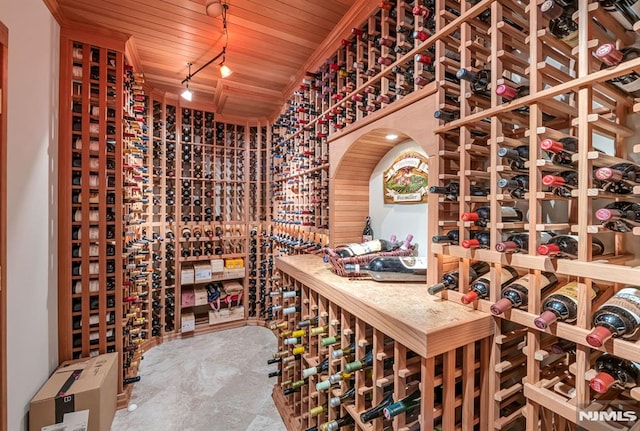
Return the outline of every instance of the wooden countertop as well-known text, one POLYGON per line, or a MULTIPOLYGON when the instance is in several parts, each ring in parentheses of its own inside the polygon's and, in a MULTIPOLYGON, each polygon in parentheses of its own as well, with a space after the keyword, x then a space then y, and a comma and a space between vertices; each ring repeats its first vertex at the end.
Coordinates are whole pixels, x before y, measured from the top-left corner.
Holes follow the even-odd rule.
POLYGON ((313 255, 298 255, 276 258, 276 267, 347 311, 394 339, 421 356, 430 357, 443 353, 493 334, 494 322, 490 314, 472 309, 428 294, 426 284, 418 283, 382 283, 369 280, 351 280, 334 274, 330 269, 330 264, 324 263, 321 257, 313 255))

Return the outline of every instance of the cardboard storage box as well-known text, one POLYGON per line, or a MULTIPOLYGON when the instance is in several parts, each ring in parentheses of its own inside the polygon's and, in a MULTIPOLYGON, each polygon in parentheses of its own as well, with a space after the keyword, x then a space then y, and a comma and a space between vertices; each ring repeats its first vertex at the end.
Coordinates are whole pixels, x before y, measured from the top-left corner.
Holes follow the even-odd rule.
POLYGON ((192 307, 196 305, 195 292, 194 288, 190 287, 186 287, 182 289, 181 294, 181 306, 184 307, 192 307))
POLYGON ((234 258, 232 259, 225 259, 225 269, 227 270, 231 270, 244 268, 243 258, 234 258))
POLYGON ((181 268, 181 284, 193 284, 195 281, 195 275, 193 267, 189 267, 185 266, 181 268))
POLYGON ((211 268, 212 273, 220 273, 224 271, 224 260, 222 259, 214 259, 210 260, 211 268))
POLYGON ((85 410, 89 410, 89 431, 109 431, 116 411, 117 395, 117 385, 118 353, 110 353, 88 358, 64 362, 58 368, 31 401, 29 415, 29 431, 40 431, 43 427, 62 422, 65 413, 85 410))
POLYGON ((181 317, 181 331, 184 332, 190 332, 195 330, 195 314, 191 312, 186 312, 188 313, 183 313, 181 317))
POLYGON ((207 290, 205 287, 199 286, 194 289, 195 298, 194 303, 195 306, 208 304, 208 295, 207 290))
POLYGON ((194 265, 195 278, 195 282, 211 281, 212 269, 210 263, 199 263, 194 265))

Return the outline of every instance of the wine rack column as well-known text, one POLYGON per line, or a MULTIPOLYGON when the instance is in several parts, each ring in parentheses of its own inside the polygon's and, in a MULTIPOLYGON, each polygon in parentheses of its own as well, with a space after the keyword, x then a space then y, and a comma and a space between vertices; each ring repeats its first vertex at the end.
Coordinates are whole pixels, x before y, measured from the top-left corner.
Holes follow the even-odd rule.
MULTIPOLYGON (((60 207, 59 280, 59 361, 62 361, 122 350, 122 327, 118 322, 122 301, 122 274, 118 254, 123 246, 122 205, 122 118, 124 63, 122 51, 83 42, 66 33, 61 36, 61 66, 59 196, 60 207)), ((119 376, 123 373, 122 362, 119 362, 119 376)), ((123 382, 119 379, 119 392, 123 382)))
MULTIPOLYGON (((307 429, 315 426, 319 429, 334 422, 346 427, 351 424, 356 430, 383 430, 452 429, 463 425, 474 427, 480 423, 480 399, 489 395, 480 383, 482 370, 488 358, 480 355, 480 343, 473 340, 490 336, 491 318, 483 313, 468 317, 470 321, 456 321, 455 336, 446 330, 447 324, 430 318, 428 326, 436 325, 423 334, 424 324, 405 320, 422 319, 445 303, 440 302, 431 311, 427 311, 433 301, 419 285, 399 284, 393 296, 400 301, 392 300, 383 286, 370 281, 346 281, 325 269, 319 257, 302 255, 278 259, 277 264, 283 274, 283 284, 294 287, 301 299, 300 327, 308 317, 316 329, 312 329, 295 341, 304 346, 309 355, 301 358, 303 368, 325 364, 318 373, 309 376, 297 398, 297 391, 283 391, 279 385, 274 388, 274 399, 283 416, 289 414, 301 421, 300 426, 288 424, 289 429, 307 429), (404 409, 390 404, 406 397, 404 409), (412 310, 406 309, 405 295, 411 296, 412 310), (388 417, 393 421, 384 421, 383 409, 389 407, 388 417), (401 314, 407 327, 397 324, 401 314)), ((293 330, 291 318, 272 324, 272 329, 293 330)), ((438 310, 440 318, 455 315, 454 310, 438 310)), ((304 377, 286 375, 285 383, 304 377)), ((291 355, 293 351, 287 349, 277 355, 291 355)), ((288 346, 281 343, 281 350, 288 346)))

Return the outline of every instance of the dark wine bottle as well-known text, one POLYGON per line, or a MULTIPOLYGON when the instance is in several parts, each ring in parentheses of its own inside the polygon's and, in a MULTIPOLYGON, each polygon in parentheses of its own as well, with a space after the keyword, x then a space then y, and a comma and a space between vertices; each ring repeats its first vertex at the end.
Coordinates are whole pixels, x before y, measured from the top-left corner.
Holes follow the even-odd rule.
MULTIPOLYGON (((633 47, 629 47, 617 50, 613 43, 605 43, 599 47, 595 52, 595 56, 602 62, 601 70, 609 67, 613 67, 621 63, 640 57, 640 48, 633 47)), ((640 75, 633 71, 628 73, 611 79, 610 82, 634 98, 640 97, 640 75)))
POLYGON ((562 5, 553 0, 546 0, 540 7, 543 16, 549 19, 549 31, 557 38, 561 40, 571 47, 576 47, 578 43, 578 27, 577 23, 573 21, 572 16, 577 9, 574 1, 566 5, 562 5))
MULTIPOLYGON (((459 270, 455 270, 442 275, 441 283, 430 286, 428 290, 429 294, 433 295, 445 289, 457 289, 459 284, 459 270)), ((469 268, 469 278, 470 282, 474 281, 480 276, 489 272, 490 268, 489 263, 482 261, 476 261, 469 268)))
MULTIPOLYGON (((552 238, 545 244, 540 245, 538 248, 538 254, 544 255, 573 258, 577 257, 578 251, 578 237, 573 235, 559 235, 552 238)), ((602 255, 604 252, 604 245, 598 238, 592 238, 592 256, 602 255)))
POLYGON ((552 154, 551 161, 557 165, 573 165, 571 155, 578 152, 578 140, 574 137, 565 137, 557 141, 552 139, 544 139, 539 146, 544 150, 552 154))
POLYGON ((464 80, 470 82, 470 88, 473 93, 482 97, 491 98, 489 87, 491 80, 491 71, 487 69, 482 69, 476 72, 469 69, 462 68, 457 71, 456 76, 459 80, 464 80))
POLYGON ((496 87, 496 94, 502 97, 506 101, 510 101, 514 99, 526 96, 529 94, 529 86, 527 85, 514 86, 507 84, 501 84, 496 87))
POLYGON ((472 231, 473 235, 471 239, 466 239, 461 242, 461 246, 468 249, 483 248, 489 248, 490 244, 490 232, 486 231, 472 231))
MULTIPOLYGON (((461 221, 471 222, 475 222, 475 225, 485 228, 490 221, 490 207, 486 206, 477 208, 475 211, 461 214, 461 221)), ((523 213, 519 208, 513 207, 501 207, 501 218, 502 222, 514 222, 523 220, 523 213)))
MULTIPOLYGON (((495 244, 496 251, 508 253, 509 252, 518 252, 522 251, 526 253, 528 251, 529 243, 529 232, 519 232, 510 235, 505 241, 495 244)), ((546 243, 555 235, 555 233, 545 232, 541 232, 541 242, 546 243)))
MULTIPOLYGON (((464 304, 468 304, 479 298, 481 299, 485 299, 489 297, 491 278, 490 272, 488 272, 471 283, 470 290, 461 297, 461 302, 464 304)), ((501 288, 505 287, 511 283, 519 277, 518 273, 512 266, 501 266, 501 288)))
POLYGON ((363 244, 365 242, 372 241, 374 238, 373 230, 371 226, 371 218, 367 216, 366 220, 364 230, 363 228, 362 240, 363 244))
POLYGON ((528 192, 529 182, 529 174, 520 174, 514 176, 510 178, 503 178, 498 180, 497 187, 502 188, 508 190, 511 196, 517 199, 525 199, 525 193, 528 192))
MULTIPOLYGON (((604 190, 618 194, 629 194, 633 192, 633 187, 638 184, 640 184, 640 166, 632 163, 621 163, 608 167, 604 167, 594 170, 594 178, 600 181, 604 182, 604 190)), ((638 97, 640 97, 640 90, 638 97)))
POLYGON ((339 396, 333 397, 329 399, 329 406, 334 408, 347 403, 352 402, 355 398, 355 387, 352 387, 341 395, 339 396))
POLYGON ((526 169, 525 164, 529 159, 529 145, 522 145, 515 148, 509 148, 505 147, 499 148, 497 153, 499 157, 507 159, 509 162, 511 169, 520 170, 526 169))
POLYGON ((600 347, 611 338, 634 338, 638 335, 640 327, 640 287, 634 286, 627 286, 619 291, 596 310, 592 316, 592 320, 594 327, 591 333, 587 335, 586 340, 591 346, 600 347))
MULTIPOLYGON (((569 323, 575 322, 578 314, 578 281, 573 281, 564 285, 544 299, 542 306, 543 311, 541 315, 534 320, 534 324, 541 329, 545 329, 554 322, 559 321, 569 323)), ((592 284, 592 288, 590 292, 592 302, 599 293, 598 287, 592 284)))
POLYGON ((640 20, 640 2, 637 0, 598 0, 599 5, 616 19, 626 30, 631 31, 633 30, 634 24, 640 20))
MULTIPOLYGON (((491 313, 495 315, 501 314, 512 308, 525 308, 528 304, 528 291, 531 274, 526 274, 504 288, 501 293, 502 298, 490 307, 491 313)), ((536 287, 539 288, 543 294, 547 292, 555 286, 558 281, 555 274, 548 272, 541 272, 540 277, 540 285, 536 287)))
POLYGON ((360 414, 360 418, 361 422, 366 424, 376 419, 384 416, 384 409, 393 403, 393 391, 389 391, 389 392, 383 399, 380 403, 365 411, 360 414))
MULTIPOLYGON (((451 182, 444 186, 429 186, 429 193, 443 194, 447 200, 456 201, 460 193, 460 184, 457 182, 451 182)), ((480 186, 474 185, 470 185, 470 196, 486 196, 491 192, 488 188, 480 186)))
POLYGON ((352 416, 348 414, 335 420, 324 423, 320 425, 320 431, 334 431, 347 426, 354 424, 354 420, 352 416))
POLYGON ((598 373, 595 377, 591 379, 589 384, 592 389, 599 393, 606 393, 610 388, 627 389, 632 389, 640 386, 640 363, 622 358, 606 353, 596 359, 594 368, 598 373))
POLYGON ((633 231, 633 228, 640 226, 640 204, 634 202, 622 201, 610 203, 595 212, 595 216, 602 224, 607 229, 619 232, 629 232, 633 231))
POLYGON ((404 398, 384 408, 384 415, 387 420, 389 420, 398 415, 402 413, 407 413, 412 411, 415 409, 420 407, 421 393, 419 388, 412 393, 404 398))
MULTIPOLYGON (((459 229, 455 229, 450 231, 445 235, 436 235, 432 237, 432 242, 437 243, 444 244, 459 245, 459 229)), ((472 235, 475 231, 471 231, 472 235)), ((473 234, 472 237, 473 239, 473 234)))
POLYGON ((417 282, 426 280, 426 258, 422 257, 408 256, 388 256, 384 257, 377 257, 373 259, 368 263, 363 265, 355 264, 345 264, 345 271, 359 273, 364 272, 371 276, 373 280, 380 282, 402 281, 405 282, 417 282))

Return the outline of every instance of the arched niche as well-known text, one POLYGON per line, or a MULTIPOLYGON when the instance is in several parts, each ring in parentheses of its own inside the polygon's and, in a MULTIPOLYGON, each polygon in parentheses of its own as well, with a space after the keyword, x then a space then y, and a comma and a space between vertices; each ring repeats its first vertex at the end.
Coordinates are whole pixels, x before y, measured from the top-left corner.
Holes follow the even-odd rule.
MULTIPOLYGON (((330 181, 329 191, 330 195, 329 230, 331 246, 352 242, 360 242, 364 220, 369 213, 369 194, 381 192, 370 190, 370 178, 375 168, 382 158, 395 146, 408 140, 412 140, 424 149, 430 160, 429 184, 437 182, 437 168, 433 169, 433 161, 437 159, 437 138, 433 131, 438 125, 433 116, 436 104, 435 96, 431 95, 356 129, 332 139, 329 144, 330 169, 329 173, 330 181), (398 139, 392 141, 385 138, 388 133, 398 134, 398 139)), ((432 231, 432 221, 427 231, 432 231)), ((427 244, 426 238, 419 241, 427 244)), ((427 213, 423 222, 427 223, 427 213)))

